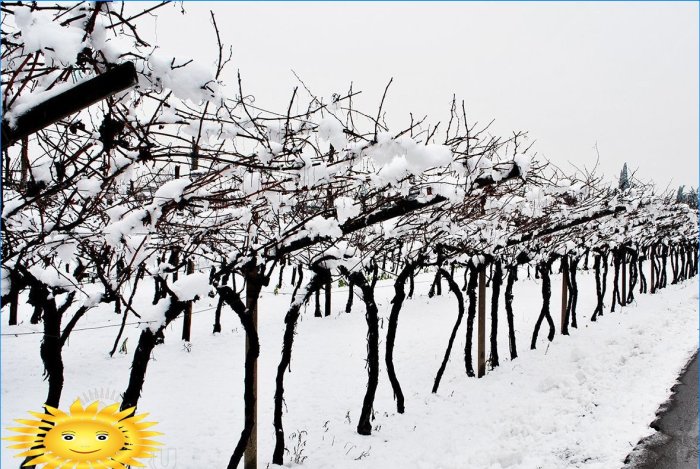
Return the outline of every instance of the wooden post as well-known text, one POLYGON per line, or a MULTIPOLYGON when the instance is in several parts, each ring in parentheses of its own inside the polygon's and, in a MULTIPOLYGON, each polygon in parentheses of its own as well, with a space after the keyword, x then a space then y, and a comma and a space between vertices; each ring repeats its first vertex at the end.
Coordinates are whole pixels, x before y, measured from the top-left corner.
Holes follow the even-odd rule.
MULTIPOLYGON (((182 340, 190 342, 191 332, 192 303, 190 300, 184 312, 183 319, 183 323, 182 340)), ((188 259, 186 274, 190 274, 194 273, 194 264, 192 259, 188 259)))
POLYGON ((654 252, 654 248, 653 245, 650 249, 650 254, 649 258, 650 270, 650 294, 654 294, 655 292, 655 274, 654 276, 655 269, 654 252))
POLYGON ((4 171, 5 171, 3 183, 6 184, 11 183, 12 181, 11 162, 10 158, 9 153, 6 153, 6 156, 4 160, 4 171))
POLYGON ((331 314, 331 280, 329 280, 325 285, 325 316, 330 316, 331 314))
POLYGON ((27 186, 27 182, 30 165, 28 154, 28 137, 23 137, 21 141, 22 145, 21 154, 21 160, 20 187, 24 190, 27 186))
MULTIPOLYGON (((253 366, 253 379, 250 383, 246 383, 246 385, 252 386, 254 399, 252 412, 254 416, 254 421, 251 432, 244 454, 244 469, 257 469, 257 423, 258 419, 257 404, 257 386, 258 382, 257 363, 257 359, 253 366)), ((258 331, 258 320, 257 299, 258 295, 255 284, 258 275, 257 266, 254 266, 250 273, 246 283, 246 307, 252 316, 252 320, 255 330, 258 331)), ((246 337, 246 356, 250 347, 248 339, 246 337)))
POLYGON ((172 274, 172 281, 174 282, 178 281, 179 276, 178 274, 178 270, 177 266, 179 262, 179 249, 177 248, 173 248, 171 252, 171 256, 170 257, 169 262, 174 268, 174 270, 172 274))
MULTIPOLYGON (((16 288, 11 290, 9 301, 10 305, 9 316, 9 325, 18 325, 18 314, 19 294, 19 290, 20 289, 16 288)), ((9 272, 11 282, 18 282, 19 285, 20 280, 18 275, 15 269, 11 269, 9 272)))
POLYGON ((480 378, 484 376, 486 367, 485 352, 485 305, 486 301, 485 272, 485 267, 482 265, 479 270, 478 277, 478 327, 477 350, 477 377, 480 378))
POLYGON ((191 171, 195 171, 198 170, 199 154, 198 155, 199 148, 193 137, 193 146, 191 154, 191 171))
POLYGON ((621 289, 621 306, 625 306, 627 302, 627 271, 626 254, 623 248, 621 256, 621 267, 622 273, 621 284, 622 282, 621 289))
POLYGON ((567 330, 568 332, 566 315, 568 300, 568 286, 566 277, 568 273, 565 271, 562 276, 562 288, 561 311, 561 320, 560 331, 563 335, 567 330))

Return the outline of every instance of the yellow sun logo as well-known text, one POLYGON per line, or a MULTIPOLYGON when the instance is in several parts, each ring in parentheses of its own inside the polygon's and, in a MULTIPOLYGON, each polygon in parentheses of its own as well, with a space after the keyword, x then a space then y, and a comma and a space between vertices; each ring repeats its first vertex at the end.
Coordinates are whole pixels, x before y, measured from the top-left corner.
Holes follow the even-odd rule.
POLYGON ((41 469, 124 469, 127 465, 145 467, 136 459, 153 457, 156 449, 161 443, 149 439, 162 433, 145 430, 157 423, 141 421, 149 414, 133 415, 134 408, 119 411, 119 403, 113 404, 99 409, 99 401, 93 402, 84 409, 79 399, 71 405, 69 414, 50 406, 45 406, 46 413, 29 412, 40 420, 15 419, 24 426, 9 428, 9 430, 23 434, 2 439, 18 442, 8 448, 26 450, 16 456, 30 458, 23 466, 43 465, 41 469))

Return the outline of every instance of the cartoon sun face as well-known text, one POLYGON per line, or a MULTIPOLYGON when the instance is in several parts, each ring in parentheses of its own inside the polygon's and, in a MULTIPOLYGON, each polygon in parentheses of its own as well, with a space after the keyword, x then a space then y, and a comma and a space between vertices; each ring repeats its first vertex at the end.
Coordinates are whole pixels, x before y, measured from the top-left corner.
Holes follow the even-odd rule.
POLYGON ((146 430, 156 422, 141 422, 148 414, 133 415, 134 408, 119 411, 119 404, 114 404, 98 410, 99 402, 95 401, 84 409, 79 399, 70 406, 70 415, 50 406, 45 406, 46 414, 30 412, 40 420, 15 420, 26 426, 9 429, 22 434, 2 439, 18 442, 8 448, 27 450, 16 456, 31 458, 23 466, 43 465, 42 469, 68 468, 79 469, 106 468, 123 469, 128 465, 135 466, 144 466, 136 459, 154 457, 155 447, 162 443, 148 439, 161 433, 146 430))
POLYGON ((67 460, 72 459, 80 461, 91 461, 100 460, 114 455, 123 447, 126 440, 121 431, 112 425, 100 421, 87 419, 69 421, 57 425, 48 431, 44 439, 45 446, 61 457, 67 460))

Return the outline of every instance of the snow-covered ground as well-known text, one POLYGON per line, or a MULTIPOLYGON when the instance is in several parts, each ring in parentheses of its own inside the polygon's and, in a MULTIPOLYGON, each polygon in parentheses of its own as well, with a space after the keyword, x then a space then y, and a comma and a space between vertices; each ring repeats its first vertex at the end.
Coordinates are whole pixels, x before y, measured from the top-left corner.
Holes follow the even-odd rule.
MULTIPOLYGON (((438 394, 430 391, 457 313, 455 299, 445 287, 441 297, 427 298, 431 274, 418 277, 415 299, 406 301, 399 322, 395 355, 396 369, 406 397, 406 414, 398 415, 383 364, 384 340, 380 343, 382 363, 372 436, 359 436, 355 431, 367 379, 365 370, 366 332, 363 305, 358 299, 351 315, 343 312, 348 289, 334 289, 333 317, 317 319, 309 306, 299 323, 286 390, 285 429, 289 438, 287 463, 297 454, 308 468, 490 468, 616 468, 640 438, 652 432, 648 427, 683 365, 698 346, 698 278, 651 295, 638 295, 634 304, 590 323, 595 298, 592 274, 580 272, 579 325, 568 338, 559 335, 548 345, 544 327, 537 350, 529 351, 530 336, 541 305, 540 282, 521 273, 515 288, 514 306, 519 358, 509 361, 505 315, 502 306, 499 325, 501 366, 480 379, 466 377, 462 355, 467 325, 463 322, 438 394)), ((243 358, 245 338, 237 317, 227 308, 223 314, 223 334, 211 335, 214 310, 206 299, 195 305, 191 350, 187 350, 180 339, 182 322, 176 321, 167 332, 166 343, 155 348, 138 410, 150 413, 166 445, 161 458, 146 462, 151 468, 224 468, 239 437, 243 420, 243 358)), ((64 350, 65 384, 61 407, 96 392, 109 402, 125 390, 140 326, 127 325, 127 353, 108 357, 121 318, 107 309, 91 311, 79 324, 74 332, 64 350)), ((46 391, 39 354, 40 334, 7 335, 40 329, 28 323, 29 312, 24 310, 19 327, 2 326, 2 427, 11 426, 13 418, 25 418, 27 410, 40 410, 46 391)), ((274 376, 280 354, 284 315, 290 300, 290 288, 285 287, 275 296, 269 288, 260 302, 259 468, 268 467, 273 447, 272 406, 274 376)), ((376 293, 381 317, 387 318, 393 289, 389 280, 379 282, 376 293)), ((558 328, 560 276, 553 275, 552 311, 558 328)), ((2 449, 2 468, 20 466, 13 451, 2 449)), ((151 304, 146 295, 137 302, 137 310, 147 311, 151 304)), ((382 319, 381 337, 385 336, 387 322, 382 319)))

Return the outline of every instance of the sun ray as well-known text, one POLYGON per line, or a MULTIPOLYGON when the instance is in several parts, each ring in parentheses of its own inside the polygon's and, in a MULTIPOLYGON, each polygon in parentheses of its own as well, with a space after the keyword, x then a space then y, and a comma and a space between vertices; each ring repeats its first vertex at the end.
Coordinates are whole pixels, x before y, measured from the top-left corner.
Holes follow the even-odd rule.
POLYGON ((3 438, 3 440, 14 441, 34 442, 41 438, 36 434, 32 434, 34 435, 19 435, 8 437, 3 438))
POLYGON ((143 422, 138 424, 137 424, 140 429, 146 429, 151 427, 157 425, 157 422, 143 422))
MULTIPOLYGON (((20 457, 24 458, 34 456, 36 456, 44 453, 45 449, 43 448, 37 448, 35 449, 31 449, 27 451, 21 453, 16 456, 16 457, 20 457)), ((22 449, 22 448, 18 448, 16 447, 20 445, 13 445, 9 448, 18 449, 22 449)), ((26 445, 23 445, 23 448, 27 448, 26 447, 26 445)))
POLYGON ((144 464, 134 459, 129 457, 123 461, 123 463, 129 466, 143 467, 147 467, 144 464))
POLYGON ((58 420, 68 418, 68 414, 65 413, 59 409, 53 407, 48 405, 44 405, 44 406, 48 414, 40 415, 38 416, 42 417, 47 420, 58 420))
POLYGON ((37 465, 39 464, 51 462, 53 458, 50 455, 41 453, 42 454, 26 462, 23 466, 28 466, 28 467, 37 465))
POLYGON ((97 415, 112 415, 117 412, 119 408, 119 404, 118 403, 114 403, 114 404, 109 405, 100 410, 97 415))
POLYGON ((35 435, 37 434, 37 430, 36 428, 26 427, 7 427, 8 430, 20 433, 29 433, 35 435))
POLYGON ((46 422, 45 422, 38 420, 18 419, 14 419, 15 422, 28 426, 38 427, 47 425, 46 422))
POLYGON ((122 420, 128 417, 132 416, 135 411, 135 407, 132 407, 119 412, 118 412, 114 414, 114 418, 117 420, 122 420))
POLYGON ((113 460, 106 460, 101 462, 102 465, 107 467, 111 469, 124 469, 125 467, 121 462, 113 460))
POLYGON ((78 415, 84 413, 84 410, 81 401, 77 398, 71 405, 69 409, 71 415, 78 415))
POLYGON ((136 415, 130 418, 133 423, 139 422, 144 419, 149 415, 151 415, 148 413, 144 413, 136 415))
POLYGON ((85 407, 85 413, 87 414, 96 415, 98 411, 99 403, 99 401, 94 401, 94 402, 90 404, 86 409, 85 407))
POLYGON ((29 411, 30 414, 39 419, 43 422, 42 423, 46 424, 46 422, 52 422, 56 420, 56 417, 50 414, 46 413, 40 413, 32 411, 29 411))
POLYGON ((139 443, 143 446, 159 446, 164 445, 162 444, 164 443, 153 440, 143 440, 139 443))

